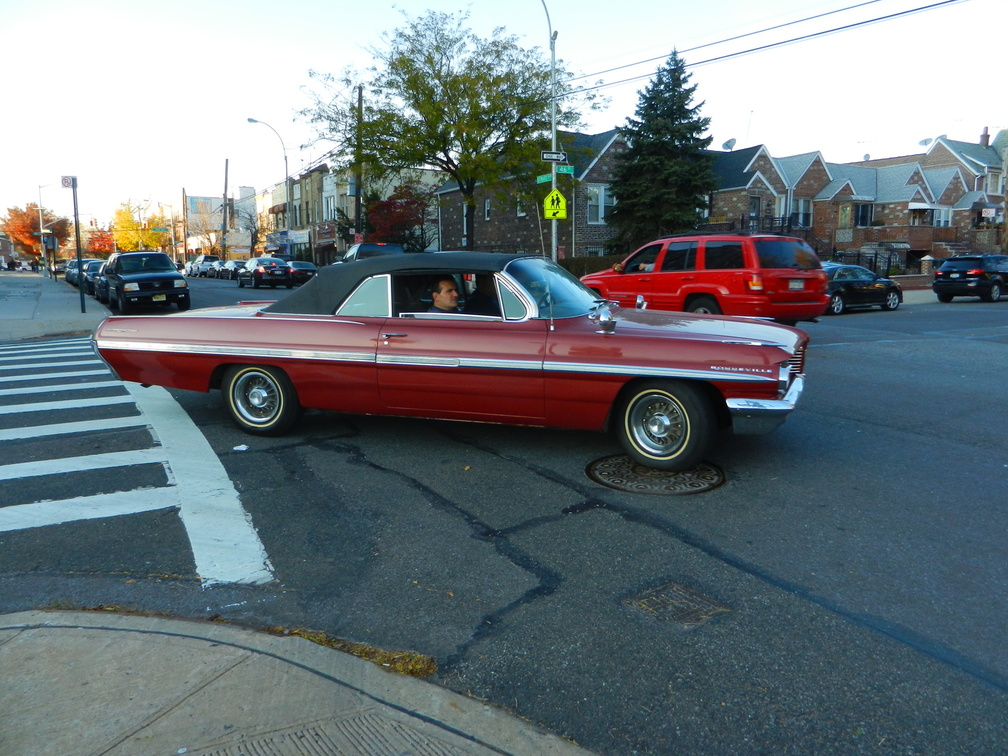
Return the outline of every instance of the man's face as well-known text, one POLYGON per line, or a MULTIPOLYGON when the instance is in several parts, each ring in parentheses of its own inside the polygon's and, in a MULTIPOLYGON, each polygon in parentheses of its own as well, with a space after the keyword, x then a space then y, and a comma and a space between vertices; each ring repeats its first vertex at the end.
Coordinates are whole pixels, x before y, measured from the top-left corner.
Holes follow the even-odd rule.
POLYGON ((439 288, 432 293, 433 305, 439 309, 447 311, 452 311, 457 309, 459 296, 455 282, 452 280, 444 280, 439 282, 439 288))

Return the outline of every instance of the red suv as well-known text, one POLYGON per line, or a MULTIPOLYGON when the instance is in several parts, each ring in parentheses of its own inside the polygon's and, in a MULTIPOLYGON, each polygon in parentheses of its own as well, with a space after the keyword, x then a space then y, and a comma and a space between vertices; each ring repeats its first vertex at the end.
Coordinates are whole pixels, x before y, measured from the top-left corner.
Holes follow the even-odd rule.
POLYGON ((827 277, 814 250, 801 239, 774 235, 750 235, 734 232, 710 234, 693 233, 670 236, 649 243, 609 270, 583 276, 582 282, 602 297, 632 308, 640 294, 652 309, 770 318, 790 324, 823 316, 829 302, 827 277))

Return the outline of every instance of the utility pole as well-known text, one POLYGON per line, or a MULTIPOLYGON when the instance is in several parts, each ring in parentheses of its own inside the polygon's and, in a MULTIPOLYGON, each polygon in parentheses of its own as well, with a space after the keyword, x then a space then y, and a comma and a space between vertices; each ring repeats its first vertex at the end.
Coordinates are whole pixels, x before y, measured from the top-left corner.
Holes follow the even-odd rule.
POLYGON ((227 260, 227 232, 228 210, 228 158, 225 161, 225 173, 224 188, 222 208, 221 250, 221 260, 227 260))
POLYGON ((360 234, 360 240, 363 240, 362 203, 362 174, 361 151, 361 127, 363 119, 363 87, 359 84, 358 89, 357 120, 357 125, 355 139, 355 172, 354 176, 355 184, 355 244, 357 240, 356 236, 360 234))

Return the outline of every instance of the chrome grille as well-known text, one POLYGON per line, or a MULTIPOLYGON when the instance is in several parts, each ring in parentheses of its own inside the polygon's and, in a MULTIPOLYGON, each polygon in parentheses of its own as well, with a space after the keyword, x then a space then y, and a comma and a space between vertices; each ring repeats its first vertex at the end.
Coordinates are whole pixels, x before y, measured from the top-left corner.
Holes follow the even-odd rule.
POLYGON ((805 364, 806 348, 802 346, 797 348, 794 354, 787 362, 789 372, 793 376, 803 374, 805 369, 805 364))

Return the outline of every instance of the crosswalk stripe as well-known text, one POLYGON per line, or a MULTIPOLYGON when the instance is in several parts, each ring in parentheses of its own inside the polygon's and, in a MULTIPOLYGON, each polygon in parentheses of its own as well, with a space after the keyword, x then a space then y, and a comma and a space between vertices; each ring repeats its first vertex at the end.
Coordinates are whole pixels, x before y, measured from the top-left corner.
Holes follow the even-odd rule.
POLYGON ((67 348, 45 350, 41 349, 33 350, 27 350, 19 352, 4 352, 0 353, 0 362, 13 362, 18 361, 23 362, 32 358, 41 358, 50 359, 64 355, 83 356, 94 356, 93 350, 84 348, 67 348))
MULTIPOLYGON (((21 463, 16 463, 0 466, 0 480, 8 480, 79 472, 83 471, 161 462, 168 462, 165 452, 160 446, 141 449, 106 453, 75 457, 51 459, 21 463)), ((169 472, 169 481, 173 483, 173 477, 169 472)))
POLYGON ((7 396, 26 395, 59 391, 66 391, 71 388, 75 390, 84 389, 122 387, 122 381, 95 381, 72 385, 72 387, 65 384, 54 384, 16 388, 0 389, 0 396, 7 396))
POLYGON ((58 373, 46 373, 42 375, 30 375, 0 376, 0 383, 13 383, 35 381, 42 379, 50 380, 57 379, 95 376, 102 375, 106 376, 110 374, 108 369, 100 369, 96 370, 72 371, 58 373))
POLYGON ((51 411, 126 404, 132 404, 134 400, 128 395, 116 395, 118 396, 82 398, 47 402, 0 406, 0 415, 33 412, 51 411))
POLYGON ((24 363, 16 365, 0 365, 0 371, 8 371, 29 369, 36 370, 44 368, 64 367, 68 365, 104 365, 104 362, 98 359, 90 358, 92 359, 72 359, 56 362, 24 363))
POLYGON ((55 501, 46 501, 0 508, 0 532, 4 532, 62 524, 77 521, 113 517, 169 508, 180 508, 179 493, 175 487, 161 487, 72 498, 55 501))
POLYGON ((0 429, 0 441, 21 440, 66 434, 130 428, 148 426, 148 421, 141 415, 127 417, 113 418, 90 421, 79 421, 22 428, 0 429))

